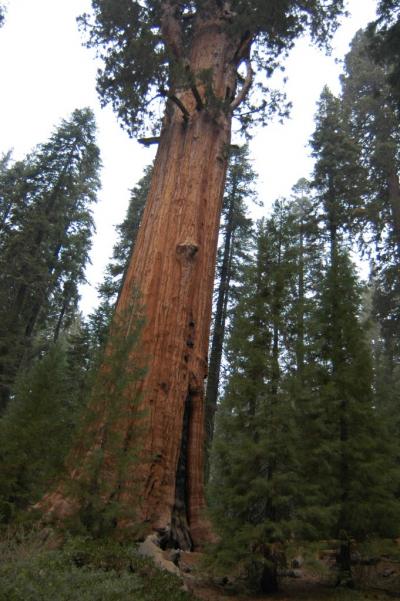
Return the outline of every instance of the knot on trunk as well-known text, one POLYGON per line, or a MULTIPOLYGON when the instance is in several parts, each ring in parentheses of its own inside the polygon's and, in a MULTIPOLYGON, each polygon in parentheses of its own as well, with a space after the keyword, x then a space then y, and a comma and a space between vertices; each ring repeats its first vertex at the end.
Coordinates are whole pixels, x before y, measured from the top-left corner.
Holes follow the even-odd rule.
POLYGON ((193 260, 196 255, 198 251, 198 246, 193 240, 187 240, 183 242, 178 244, 176 248, 176 253, 179 258, 184 259, 188 261, 193 260))

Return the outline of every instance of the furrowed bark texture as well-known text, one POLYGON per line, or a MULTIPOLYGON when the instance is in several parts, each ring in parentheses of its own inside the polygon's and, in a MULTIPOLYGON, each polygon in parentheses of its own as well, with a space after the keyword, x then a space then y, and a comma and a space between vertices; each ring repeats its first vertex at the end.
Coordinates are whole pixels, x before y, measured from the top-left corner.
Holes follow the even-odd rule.
MULTIPOLYGON (((127 332, 133 319, 125 317, 135 291, 139 291, 146 319, 142 334, 140 352, 147 365, 147 372, 140 385, 142 394, 141 407, 145 413, 146 428, 147 433, 141 442, 140 461, 127 469, 118 484, 117 499, 126 507, 139 505, 138 519, 160 533, 165 545, 191 548, 201 545, 209 538, 209 528, 203 514, 205 506, 203 485, 204 471, 204 380, 207 374, 207 353, 218 230, 227 164, 227 151, 230 141, 231 112, 207 100, 204 87, 200 83, 197 88, 204 101, 203 109, 191 90, 173 91, 190 115, 187 119, 176 102, 169 99, 149 194, 142 223, 117 306, 117 314, 125 318, 127 332)), ((234 42, 228 37, 220 23, 208 20, 197 25, 190 56, 190 67, 193 73, 212 68, 214 95, 222 101, 235 90, 236 71, 234 42)), ((41 505, 54 515, 73 512, 73 501, 67 499, 60 487, 56 493, 48 495, 41 505)), ((127 452, 137 443, 127 434, 133 425, 122 419, 120 425, 127 452)), ((103 479, 114 480, 112 457, 103 470, 103 479)), ((75 465, 86 462, 77 449, 73 455, 75 465)), ((78 477, 76 470, 70 477, 78 477)))

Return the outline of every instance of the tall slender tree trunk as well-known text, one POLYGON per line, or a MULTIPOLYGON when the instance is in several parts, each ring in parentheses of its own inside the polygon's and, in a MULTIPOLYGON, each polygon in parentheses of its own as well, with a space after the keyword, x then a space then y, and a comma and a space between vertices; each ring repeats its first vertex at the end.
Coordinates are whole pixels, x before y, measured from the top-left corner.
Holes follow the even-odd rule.
POLYGON ((207 382, 205 399, 206 401, 206 437, 207 449, 209 449, 213 438, 215 417, 215 413, 217 405, 218 395, 225 330, 228 300, 231 276, 231 270, 233 241, 235 226, 234 228, 233 219, 236 190, 236 183, 234 180, 233 187, 229 200, 229 205, 224 242, 222 262, 215 314, 207 382))
POLYGON ((400 187, 399 178, 395 169, 394 169, 389 178, 388 181, 389 198, 391 210, 393 232, 395 241, 398 258, 400 261, 400 187))
MULTIPOLYGON (((141 440, 140 462, 126 467, 123 480, 118 483, 118 500, 124 507, 137 506, 139 520, 161 534, 165 544, 188 549, 201 544, 209 537, 208 524, 204 516, 205 503, 203 486, 204 468, 204 380, 207 374, 207 354, 218 231, 230 140, 231 112, 209 102, 207 108, 201 107, 192 92, 176 92, 179 102, 169 100, 154 168, 154 172, 142 223, 117 305, 116 314, 125 320, 127 334, 134 316, 125 316, 137 289, 144 309, 145 319, 139 354, 147 360, 147 372, 139 386, 142 396, 141 407, 146 413, 147 434, 141 440), (186 114, 178 104, 185 106, 186 114)), ((235 88, 236 72, 234 43, 218 23, 209 21, 197 26, 190 58, 191 70, 196 73, 209 69, 213 76, 213 89, 216 99, 227 101, 235 88)), ((68 497, 62 483, 57 491, 49 494, 42 502, 42 508, 59 518, 75 512, 78 501, 68 497)), ((69 479, 78 480, 85 473, 85 463, 90 453, 81 457, 78 445, 71 455, 69 479)), ((125 440, 124 452, 130 453, 137 443, 128 433, 133 426, 127 419, 120 427, 125 440)), ((106 468, 100 478, 113 479, 112 470, 106 468)), ((206 90, 200 83, 197 90, 204 99, 206 90)))
POLYGON ((297 372, 301 382, 303 385, 304 376, 305 336, 304 329, 305 331, 305 296, 304 269, 305 271, 304 262, 304 221, 301 217, 299 240, 299 255, 298 278, 297 284, 298 288, 297 294, 298 294, 297 334, 296 351, 297 372))

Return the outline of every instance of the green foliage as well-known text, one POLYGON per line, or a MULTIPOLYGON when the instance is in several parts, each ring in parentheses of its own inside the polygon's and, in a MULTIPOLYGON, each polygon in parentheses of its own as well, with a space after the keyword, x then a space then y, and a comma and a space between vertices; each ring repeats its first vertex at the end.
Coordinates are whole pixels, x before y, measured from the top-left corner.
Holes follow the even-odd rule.
POLYGON ((217 258, 215 289, 215 306, 212 325, 212 334, 206 391, 206 415, 207 447, 213 438, 214 418, 219 392, 223 352, 226 330, 226 324, 232 299, 235 294, 235 283, 240 274, 240 265, 245 261, 248 253, 249 239, 252 232, 252 221, 247 215, 247 209, 248 203, 255 200, 254 186, 256 175, 250 165, 247 146, 231 149, 224 196, 220 229, 220 242, 217 258))
POLYGON ((398 0, 379 0, 377 9, 378 15, 377 20, 371 23, 368 28, 368 32, 371 40, 371 48, 376 59, 388 69, 388 80, 392 88, 393 94, 397 104, 400 98, 400 45, 399 41, 400 33, 400 22, 399 17, 400 5, 398 0))
POLYGON ((367 172, 362 164, 360 146, 353 137, 340 102, 325 89, 322 96, 312 143, 316 162, 313 182, 327 241, 326 264, 317 294, 316 331, 319 338, 315 351, 320 370, 315 392, 317 404, 309 404, 313 421, 303 420, 304 425, 312 424, 313 430, 304 436, 305 441, 310 440, 310 434, 318 432, 319 444, 307 449, 310 460, 307 476, 310 483, 325 482, 323 507, 330 512, 328 536, 337 536, 341 530, 360 539, 370 533, 386 535, 396 534, 399 508, 394 497, 399 475, 392 447, 386 443, 385 425, 381 421, 374 406, 372 361, 367 342, 366 326, 360 322, 361 304, 361 290, 345 247, 346 234, 352 230, 351 215, 357 205, 361 205, 363 194, 368 188, 367 172), (319 457, 318 466, 314 460, 319 457))
MULTIPOLYGON (((343 13, 343 2, 314 0, 306 5, 302 2, 293 0, 283 3, 261 0, 244 1, 237 0, 227 3, 202 1, 168 2, 164 0, 147 0, 143 2, 128 0, 92 0, 93 15, 85 14, 79 18, 80 25, 88 34, 87 46, 97 48, 104 65, 98 76, 98 88, 103 104, 111 103, 123 124, 131 135, 135 135, 150 126, 160 129, 160 116, 169 90, 189 89, 195 79, 204 80, 205 66, 202 73, 191 73, 190 56, 197 29, 205 21, 212 23, 218 19, 233 41, 230 61, 234 64, 238 63, 237 51, 250 32, 254 37, 252 57, 261 75, 270 75, 278 65, 280 57, 292 47, 296 38, 308 31, 317 43, 322 44, 328 39, 337 26, 337 18, 343 13)), ((259 111, 262 119, 272 109, 278 109, 279 98, 264 85, 261 77, 254 88, 262 88, 265 96, 269 93, 271 102, 262 101, 257 110, 249 101, 242 111, 242 124, 246 126, 256 119, 259 111), (255 111, 250 117, 249 109, 255 111)), ((217 98, 209 84, 209 103, 227 108, 226 98, 217 98)))
POLYGON ((340 116, 340 103, 325 90, 313 142, 316 163, 312 197, 309 185, 304 180, 296 185, 292 203, 277 202, 269 219, 259 225, 249 266, 243 267, 227 345, 227 384, 218 412, 210 487, 211 512, 221 539, 212 551, 212 563, 218 571, 237 569, 261 588, 263 564, 269 570, 281 560, 275 546, 289 539, 315 540, 336 537, 345 530, 347 536, 363 539, 369 535, 394 536, 398 534, 399 506, 396 496, 399 478, 395 447, 385 421, 377 408, 367 326, 360 319, 363 288, 359 283, 345 246, 353 203, 361 203, 364 171, 357 168, 358 151, 340 116))
MULTIPOLYGON (((311 448, 306 441, 303 466, 306 470, 304 476, 309 486, 319 486, 324 495, 318 499, 324 512, 329 518, 330 529, 325 532, 325 536, 338 536, 340 528, 359 539, 372 534, 387 536, 396 535, 399 508, 394 496, 399 476, 392 447, 386 438, 385 428, 374 407, 371 358, 363 325, 359 320, 361 293, 351 264, 346 254, 338 254, 334 264, 327 269, 323 284, 316 317, 321 338, 319 355, 320 373, 318 388, 315 392, 317 403, 309 405, 312 418, 303 420, 303 440, 313 442, 311 448), (318 446, 310 434, 315 432, 315 425, 319 423, 318 446)), ((306 515, 310 509, 305 506, 306 515)))
POLYGON ((40 533, 22 537, 17 543, 15 537, 0 543, 0 601, 69 601, 78 597, 84 601, 127 601, 133 599, 140 601, 189 601, 191 596, 181 590, 182 584, 180 580, 172 575, 158 570, 146 560, 138 557, 133 546, 123 546, 118 543, 79 538, 70 538, 60 550, 48 550, 43 543, 38 542, 40 533))
MULTIPOLYGON (((388 68, 373 61, 365 32, 360 31, 355 37, 345 63, 346 70, 343 79, 343 99, 350 117, 353 134, 362 145, 362 159, 368 174, 368 185, 364 208, 361 214, 363 225, 363 248, 373 260, 373 272, 371 278, 372 297, 371 314, 377 323, 374 335, 375 381, 377 402, 382 410, 396 415, 398 402, 398 375, 400 363, 400 315, 399 311, 400 301, 400 209, 399 160, 400 128, 396 106, 393 100, 387 78, 388 68)), ((399 422, 392 419, 393 432, 399 429, 399 422)))
POLYGON ((213 459, 210 484, 210 503, 216 529, 221 534, 221 541, 214 550, 215 564, 232 568, 238 561, 243 571, 248 572, 249 586, 263 588, 263 574, 270 569, 272 579, 277 559, 268 545, 283 542, 294 531, 295 523, 292 508, 298 495, 292 409, 282 380, 281 343, 286 331, 285 320, 295 263, 291 248, 286 244, 290 235, 286 209, 282 203, 276 203, 272 217, 268 221, 260 222, 255 242, 256 248, 254 260, 243 272, 229 338, 227 345, 228 374, 225 392, 217 413, 217 428, 213 450, 213 459))
POLYGON ((79 297, 78 287, 84 280, 84 270, 91 244, 93 225, 90 206, 96 199, 96 193, 99 186, 98 171, 100 166, 99 151, 95 143, 95 125, 92 112, 88 109, 75 111, 69 121, 63 121, 45 144, 40 145, 22 162, 9 166, 3 160, 0 178, 0 193, 2 220, 2 238, 0 249, 0 385, 3 406, 7 403, 13 383, 22 362, 26 368, 39 350, 32 347, 33 336, 40 331, 47 330, 47 338, 55 340, 74 318, 79 297))
POLYGON ((137 535, 136 507, 125 503, 120 496, 121 483, 129 479, 131 488, 135 488, 135 473, 138 462, 143 438, 146 432, 144 412, 140 410, 140 381, 145 373, 146 358, 140 354, 140 339, 143 323, 142 310, 138 295, 134 295, 130 306, 124 314, 115 314, 111 331, 94 375, 88 403, 72 451, 68 457, 67 468, 71 475, 65 483, 66 494, 77 500, 79 511, 65 526, 72 531, 98 537, 112 534, 119 521, 124 521, 124 531, 137 535), (76 453, 85 457, 84 464, 75 470, 76 453))
POLYGON ((322 209, 321 215, 326 224, 323 232, 328 239, 331 235, 334 228, 334 235, 341 237, 351 226, 354 232, 357 223, 354 219, 358 209, 363 206, 366 189, 367 173, 361 159, 361 148, 356 139, 352 136, 347 116, 340 101, 325 87, 321 95, 315 120, 316 124, 315 130, 311 140, 312 154, 316 160, 313 176, 312 187, 316 189, 316 195, 322 209))
POLYGON ((62 470, 63 462, 68 451, 80 412, 80 405, 73 387, 77 383, 76 372, 68 356, 67 341, 58 341, 45 356, 34 364, 31 369, 20 375, 16 384, 14 397, 0 421, 0 470, 2 474, 0 485, 0 520, 7 522, 24 517, 22 511, 39 499, 62 470))

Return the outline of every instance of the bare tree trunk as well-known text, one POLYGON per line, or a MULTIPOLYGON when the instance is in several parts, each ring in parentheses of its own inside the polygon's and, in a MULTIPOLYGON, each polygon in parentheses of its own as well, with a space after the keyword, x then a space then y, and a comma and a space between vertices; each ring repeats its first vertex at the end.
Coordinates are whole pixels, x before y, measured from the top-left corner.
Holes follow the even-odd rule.
POLYGON ((234 180, 233 187, 229 200, 229 205, 226 223, 226 230, 224 238, 224 246, 216 306, 215 310, 214 325, 210 355, 205 399, 206 407, 206 448, 208 454, 213 439, 215 416, 217 405, 220 377, 227 311, 230 289, 233 239, 235 231, 235 227, 233 220, 236 191, 237 184, 234 180))
POLYGON ((390 176, 388 180, 388 184, 389 196, 392 219, 392 223, 393 231, 396 247, 398 258, 400 261, 400 187, 399 178, 395 169, 393 172, 390 176))
MULTIPOLYGON (((141 441, 140 462, 127 467, 122 480, 115 484, 118 501, 125 506, 138 506, 138 519, 152 530, 158 531, 167 545, 189 549, 202 544, 209 538, 209 527, 204 515, 204 380, 207 374, 207 354, 218 231, 230 140, 231 112, 212 102, 204 102, 205 108, 200 106, 191 90, 175 93, 179 102, 169 99, 151 185, 142 223, 115 313, 125 319, 127 334, 133 318, 125 315, 137 289, 146 313, 139 354, 147 360, 147 372, 139 385, 142 396, 140 409, 146 411, 146 420, 147 434, 141 441)), ((217 100, 228 101, 236 82, 235 47, 222 26, 209 21, 199 25, 195 34, 190 59, 190 67, 195 74, 210 68, 213 75, 213 92, 217 100)), ((56 492, 48 494, 41 503, 42 508, 60 519, 77 511, 78 501, 66 495, 66 487, 62 483, 56 492)), ((68 477, 73 480, 83 477, 87 456, 80 456, 78 445, 70 457, 71 470, 68 477)), ((129 434, 132 424, 127 420, 120 425, 126 444, 126 453, 132 452, 137 442, 129 434)), ((114 478, 111 458, 101 477, 109 480, 114 478)), ((198 84, 198 92, 205 99, 205 86, 198 84)))

